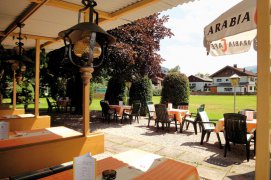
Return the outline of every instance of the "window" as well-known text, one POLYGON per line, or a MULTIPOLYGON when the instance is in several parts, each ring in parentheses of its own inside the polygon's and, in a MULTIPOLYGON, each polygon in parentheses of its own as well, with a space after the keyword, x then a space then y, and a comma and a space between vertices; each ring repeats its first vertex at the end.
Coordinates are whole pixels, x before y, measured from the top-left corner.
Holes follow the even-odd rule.
POLYGON ((231 92, 232 90, 232 88, 224 88, 224 91, 227 92, 231 92))
POLYGON ((252 92, 253 88, 251 85, 249 88, 252 92))
POLYGON ((217 82, 222 82, 222 79, 217 79, 217 82))
POLYGON ((228 81, 228 79, 224 80, 227 81, 228 81))
POLYGON ((251 82, 254 82, 254 78, 252 76, 250 79, 251 82))

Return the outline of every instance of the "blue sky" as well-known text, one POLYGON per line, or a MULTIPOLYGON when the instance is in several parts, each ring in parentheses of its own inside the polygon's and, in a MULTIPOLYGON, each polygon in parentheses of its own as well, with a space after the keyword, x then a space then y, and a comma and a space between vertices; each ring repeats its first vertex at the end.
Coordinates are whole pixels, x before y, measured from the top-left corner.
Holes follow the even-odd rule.
POLYGON ((242 0, 200 0, 194 2, 182 5, 162 13, 162 15, 169 15, 169 21, 165 25, 176 35, 171 38, 167 38, 161 41, 160 46, 160 54, 166 61, 161 65, 168 68, 172 68, 179 65, 182 72, 189 76, 189 75, 193 75, 199 72, 212 74, 226 66, 236 64, 240 67, 245 67, 255 65, 257 64, 257 55, 252 46, 250 52, 234 55, 220 56, 214 57, 206 55, 206 51, 203 45, 203 28, 210 23, 225 11, 242 0))

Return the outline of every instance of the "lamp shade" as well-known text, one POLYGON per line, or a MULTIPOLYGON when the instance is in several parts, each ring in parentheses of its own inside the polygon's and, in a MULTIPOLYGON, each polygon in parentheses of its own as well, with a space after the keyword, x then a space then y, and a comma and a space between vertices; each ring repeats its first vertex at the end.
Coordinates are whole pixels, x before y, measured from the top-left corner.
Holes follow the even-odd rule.
POLYGON ((84 38, 86 34, 90 35, 93 32, 97 33, 96 34, 96 42, 97 42, 101 45, 105 43, 106 41, 108 45, 109 45, 115 42, 116 41, 114 37, 105 31, 100 27, 96 24, 91 22, 82 22, 84 23, 80 23, 66 30, 59 32, 59 36, 64 39, 64 38, 68 37, 70 40, 72 44, 74 44, 78 41, 84 38))
POLYGON ((231 85, 234 87, 238 86, 240 81, 240 77, 236 74, 235 74, 230 77, 231 85))

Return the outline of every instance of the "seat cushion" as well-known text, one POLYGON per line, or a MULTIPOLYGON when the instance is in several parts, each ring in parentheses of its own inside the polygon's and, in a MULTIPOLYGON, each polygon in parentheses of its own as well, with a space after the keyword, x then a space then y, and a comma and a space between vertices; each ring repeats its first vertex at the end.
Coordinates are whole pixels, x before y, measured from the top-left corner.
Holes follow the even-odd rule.
POLYGON ((185 117, 184 120, 187 121, 191 122, 195 122, 195 118, 187 117, 185 117))

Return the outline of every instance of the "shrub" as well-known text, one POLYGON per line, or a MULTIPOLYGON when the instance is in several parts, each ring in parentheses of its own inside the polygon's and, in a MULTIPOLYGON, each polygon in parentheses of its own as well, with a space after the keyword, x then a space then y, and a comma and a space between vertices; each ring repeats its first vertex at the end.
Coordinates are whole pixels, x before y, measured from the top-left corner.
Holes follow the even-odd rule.
POLYGON ((189 100, 190 90, 189 85, 189 81, 186 75, 179 72, 174 72, 166 75, 166 77, 164 78, 162 91, 161 96, 161 103, 165 104, 169 102, 173 103, 173 107, 177 107, 177 104, 183 102, 188 102, 189 100))
POLYGON ((151 80, 147 77, 145 77, 134 81, 131 86, 130 93, 130 98, 129 100, 131 105, 133 101, 140 101, 141 103, 141 110, 140 114, 142 115, 146 115, 147 111, 147 109, 146 102, 152 100, 152 87, 151 80))
POLYGON ((123 97, 125 92, 125 85, 124 81, 117 78, 111 78, 108 82, 107 90, 106 91, 105 96, 105 100, 106 100, 111 104, 117 104, 120 102, 118 101, 123 101, 123 97))

